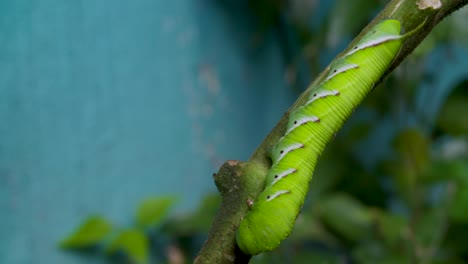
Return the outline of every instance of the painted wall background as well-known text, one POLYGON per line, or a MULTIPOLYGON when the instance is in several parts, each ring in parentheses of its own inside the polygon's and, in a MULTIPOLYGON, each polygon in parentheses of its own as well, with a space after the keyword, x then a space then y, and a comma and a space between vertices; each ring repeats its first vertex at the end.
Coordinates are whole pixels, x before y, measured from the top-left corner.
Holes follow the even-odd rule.
MULTIPOLYGON (((211 176, 223 161, 229 159, 246 159, 295 97, 283 79, 284 72, 282 58, 275 42, 267 41, 266 46, 256 47, 252 44, 253 30, 248 16, 227 12, 213 1, 191 0, 165 1, 142 0, 132 1, 27 1, 5 0, 0 3, 0 263, 82 263, 83 256, 58 250, 56 244, 89 214, 98 212, 121 224, 128 223, 138 202, 150 195, 176 194, 181 196, 178 210, 183 211, 196 206, 204 193, 215 191, 211 176)), ((86 263, 95 261, 99 258, 89 258, 86 263)))

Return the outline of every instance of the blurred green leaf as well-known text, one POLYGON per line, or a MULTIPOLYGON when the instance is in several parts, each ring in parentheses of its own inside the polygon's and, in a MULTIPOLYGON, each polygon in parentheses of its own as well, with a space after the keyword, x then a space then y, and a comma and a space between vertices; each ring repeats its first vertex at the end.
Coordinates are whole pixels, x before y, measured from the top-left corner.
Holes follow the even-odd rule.
POLYGON ((328 148, 324 152, 318 163, 313 175, 312 184, 313 191, 309 194, 310 199, 316 199, 322 195, 326 194, 330 190, 334 188, 336 184, 340 181, 341 175, 346 174, 346 169, 350 166, 334 166, 337 162, 341 164, 352 161, 347 153, 344 153, 341 148, 339 148, 335 142, 332 142, 328 148))
POLYGON ((320 211, 321 218, 324 223, 342 236, 349 240, 357 241, 366 237, 370 234, 373 218, 370 210, 354 198, 345 194, 334 194, 322 199, 318 203, 318 207, 320 211))
POLYGON ((449 210, 451 219, 456 222, 468 224, 468 184, 464 183, 466 184, 460 184, 456 186, 456 188, 454 196, 450 205, 450 209, 449 210))
POLYGON ((439 259, 435 259, 431 260, 430 264, 466 264, 467 262, 460 258, 459 258, 452 256, 441 256, 437 258, 439 259))
POLYGON ((379 181, 378 177, 365 171, 363 167, 358 164, 350 157, 350 161, 341 163, 341 165, 347 170, 343 174, 340 182, 336 186, 336 188, 343 192, 345 192, 359 200, 363 203, 369 206, 384 206, 386 203, 386 199, 384 190, 382 189, 382 185, 379 181))
POLYGON ((216 194, 207 195, 203 200, 200 205, 193 213, 183 216, 179 216, 173 219, 169 222, 165 224, 164 229, 173 235, 192 235, 195 233, 206 233, 210 228, 213 220, 220 205, 221 201, 220 195, 216 193, 216 194))
POLYGON ((378 231, 386 245, 394 248, 399 246, 402 239, 403 239, 405 230, 407 229, 407 220, 401 216, 397 215, 384 211, 380 211, 375 213, 377 220, 377 225, 378 231))
POLYGON ((439 114, 438 121, 438 125, 442 131, 450 134, 457 135, 468 135, 468 96, 464 95, 453 95, 448 98, 439 114))
MULTIPOLYGON (((286 248, 281 252, 277 250, 272 251, 263 253, 254 257, 249 263, 254 264, 281 264, 285 263, 302 264, 316 263, 321 264, 334 264, 343 263, 343 257, 335 252, 318 247, 319 248, 295 249, 291 253, 291 248, 286 248)), ((283 248, 283 242, 279 249, 283 248)))
POLYGON ((415 129, 407 129, 399 134, 395 139, 394 144, 395 149, 403 160, 403 165, 408 168, 414 170, 418 173, 422 171, 429 163, 430 149, 430 145, 428 139, 423 135, 421 130, 415 129))
POLYGON ((460 184, 468 184, 468 160, 457 159, 457 160, 434 160, 424 173, 422 178, 425 183, 431 183, 443 181, 454 181, 460 184))
POLYGON ((156 225, 160 223, 164 216, 166 216, 170 209, 177 200, 177 197, 150 197, 141 202, 137 210, 136 216, 136 220, 138 225, 144 228, 154 227, 156 225))
POLYGON ((363 243, 353 249, 352 254, 353 258, 357 263, 364 264, 373 264, 377 263, 382 264, 409 263, 412 263, 410 257, 403 251, 398 251, 392 250, 388 248, 383 245, 378 241, 368 241, 370 242, 363 243))
POLYGON ((104 218, 100 216, 92 216, 83 221, 83 222, 74 233, 60 242, 60 247, 68 249, 76 249, 89 247, 94 246, 105 239, 106 236, 111 232, 112 228, 111 224, 104 218))
POLYGON ((308 250, 310 251, 302 251, 302 253, 296 254, 295 253, 289 261, 288 260, 289 263, 300 264, 320 263, 323 264, 336 264, 343 263, 343 259, 340 258, 340 256, 331 252, 320 251, 314 250, 316 251, 312 251, 308 250))
POLYGON ((382 162, 382 168, 385 173, 392 176, 400 192, 407 202, 412 201, 411 197, 414 197, 414 193, 417 189, 417 184, 420 177, 426 171, 430 164, 430 145, 428 139, 418 130, 413 128, 402 131, 394 140, 393 145, 397 155, 394 159, 385 161, 382 162))
POLYGON ((148 263, 149 259, 149 240, 146 234, 139 230, 133 229, 128 229, 120 232, 110 243, 106 250, 107 254, 114 254, 118 251, 122 251, 134 262, 139 264, 143 264, 148 263))
POLYGON ((331 234, 325 228, 318 219, 317 215, 307 212, 303 211, 298 217, 293 230, 289 239, 289 240, 293 241, 310 240, 316 240, 328 245, 334 245, 338 243, 336 238, 331 234))
POLYGON ((468 252, 467 233, 468 235, 468 225, 463 223, 456 223, 452 222, 449 226, 447 231, 446 238, 444 242, 444 246, 450 251, 461 256, 467 256, 468 252))
POLYGON ((439 239, 440 233, 444 226, 444 208, 439 208, 426 209, 420 214, 413 226, 416 237, 418 247, 424 248, 428 248, 439 239))
POLYGON ((214 195, 209 195, 205 197, 199 207, 192 216, 191 223, 194 229, 200 232, 205 232, 209 231, 212 222, 219 208, 221 202, 221 198, 219 194, 212 194, 214 195))

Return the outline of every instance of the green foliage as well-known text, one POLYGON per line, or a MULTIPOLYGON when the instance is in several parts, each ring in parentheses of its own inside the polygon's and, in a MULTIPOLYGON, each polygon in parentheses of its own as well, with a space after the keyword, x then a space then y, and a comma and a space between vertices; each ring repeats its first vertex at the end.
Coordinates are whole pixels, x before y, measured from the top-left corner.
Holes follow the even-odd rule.
POLYGON ((449 97, 440 113, 440 116, 438 120, 438 124, 441 129, 447 133, 454 135, 464 135, 468 134, 468 95, 454 95, 456 96, 449 97))
POLYGON ((73 249, 86 248, 94 246, 101 242, 109 235, 112 230, 112 225, 104 218, 100 216, 90 216, 78 227, 76 231, 59 243, 61 248, 68 249, 73 249))
POLYGON ((407 232, 407 228, 408 224, 407 219, 399 215, 384 211, 375 211, 376 223, 376 232, 377 236, 381 241, 386 246, 390 248, 398 248, 401 242, 404 241, 405 232, 407 232))
POLYGON ((126 253, 134 263, 143 264, 148 263, 149 249, 149 238, 145 233, 140 230, 136 229, 127 229, 121 231, 112 239, 107 248, 106 252, 111 255, 119 251, 126 253))
POLYGON ((252 260, 251 263, 259 264, 282 263, 307 264, 312 263, 334 264, 338 264, 343 263, 343 259, 338 256, 332 252, 322 251, 317 251, 307 252, 307 251, 303 253, 299 253, 295 252, 289 256, 286 256, 279 254, 272 253, 260 255, 252 260))
POLYGON ((161 222, 162 218, 167 215, 169 209, 173 206, 177 199, 174 197, 165 197, 161 198, 157 197, 152 197, 146 199, 142 201, 137 210, 136 217, 136 221, 138 225, 144 228, 148 228, 153 227, 161 222))
POLYGON ((460 184, 455 187, 454 195, 452 203, 450 204, 449 211, 449 215, 451 219, 455 222, 464 224, 468 224, 468 184, 464 183, 466 184, 460 184))
POLYGON ((420 175, 426 168, 428 166, 430 151, 427 140, 420 130, 412 128, 397 135, 394 141, 395 158, 389 160, 383 161, 383 170, 386 174, 391 175, 401 195, 407 202, 411 202, 411 198, 417 186, 420 175))
POLYGON ((151 235, 148 231, 148 228, 153 229, 162 224, 163 219, 167 216, 171 207, 173 206, 177 199, 172 197, 150 197, 141 202, 136 213, 136 225, 133 227, 112 227, 108 220, 100 216, 92 216, 86 219, 74 233, 69 236, 60 243, 61 248, 69 250, 83 250, 93 246, 102 246, 106 249, 102 253, 106 252, 110 256, 114 256, 118 253, 123 253, 131 263, 144 264, 150 261, 151 235))
POLYGON ((345 240, 358 241, 368 236, 371 230, 372 220, 372 215, 369 209, 362 204, 357 200, 349 195, 336 193, 325 197, 317 203, 318 208, 320 211, 322 222, 332 230, 341 235, 345 240))
POLYGON ((403 263, 411 263, 409 257, 402 251, 393 250, 389 248, 384 245, 379 241, 370 241, 357 245, 352 251, 352 257, 357 263, 368 264, 380 263, 384 264, 403 263))
POLYGON ((203 234, 208 232, 211 226, 212 219, 213 219, 220 205, 220 195, 216 193, 208 195, 202 200, 198 208, 191 213, 184 215, 175 217, 166 223, 163 229, 170 233, 174 235, 181 236, 192 236, 195 234, 203 234))
POLYGON ((134 225, 125 227, 113 226, 104 217, 92 216, 86 219, 75 232, 59 243, 62 249, 80 251, 84 253, 87 248, 97 246, 101 257, 119 258, 123 256, 128 261, 135 264, 156 263, 183 263, 186 258, 192 259, 199 248, 204 239, 194 239, 200 236, 205 236, 209 229, 212 221, 220 204, 220 198, 219 193, 205 196, 198 208, 190 213, 179 215, 169 215, 170 211, 178 200, 175 196, 155 197, 150 197, 143 200, 137 207, 134 225), (155 251, 155 246, 165 245, 160 249, 155 251))

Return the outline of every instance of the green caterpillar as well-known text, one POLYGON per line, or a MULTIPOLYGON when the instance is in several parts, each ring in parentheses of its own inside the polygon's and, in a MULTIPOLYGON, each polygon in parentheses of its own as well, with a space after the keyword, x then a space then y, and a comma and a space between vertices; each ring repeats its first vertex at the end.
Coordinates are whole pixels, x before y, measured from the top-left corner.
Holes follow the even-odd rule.
POLYGON ((403 41, 419 29, 421 25, 414 30, 404 35, 400 34, 401 26, 398 20, 384 20, 378 24, 367 34, 346 54, 332 62, 325 80, 312 89, 307 102, 290 113, 289 121, 285 135, 280 139, 272 149, 270 154, 273 164, 266 176, 265 188, 241 222, 236 235, 237 244, 244 253, 252 255, 275 249, 291 232, 301 207, 304 202, 318 157, 330 140, 389 67, 399 52, 403 41))

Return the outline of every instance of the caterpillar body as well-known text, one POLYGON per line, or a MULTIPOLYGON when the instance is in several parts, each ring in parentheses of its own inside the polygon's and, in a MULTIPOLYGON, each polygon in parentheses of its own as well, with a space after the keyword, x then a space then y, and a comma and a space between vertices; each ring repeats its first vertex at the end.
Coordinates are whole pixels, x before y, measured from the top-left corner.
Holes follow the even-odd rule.
POLYGON ((307 102, 290 113, 286 133, 273 147, 270 154, 272 161, 272 166, 267 173, 264 190, 259 195, 248 213, 242 220, 236 234, 237 245, 245 254, 253 255, 275 249, 291 232, 301 207, 304 202, 318 157, 330 140, 389 67, 401 48, 403 41, 421 27, 403 35, 400 33, 401 27, 399 20, 384 20, 378 24, 371 30, 347 53, 333 61, 323 82, 312 88, 307 102))

